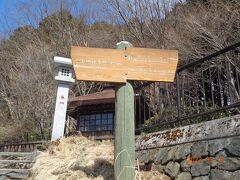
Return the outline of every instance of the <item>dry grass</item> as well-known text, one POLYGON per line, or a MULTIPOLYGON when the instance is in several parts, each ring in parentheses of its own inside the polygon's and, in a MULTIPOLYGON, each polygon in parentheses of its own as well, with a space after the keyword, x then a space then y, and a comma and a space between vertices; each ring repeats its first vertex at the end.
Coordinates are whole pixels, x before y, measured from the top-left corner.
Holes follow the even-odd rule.
POLYGON ((37 158, 37 160, 33 168, 32 175, 32 179, 37 180, 41 180, 45 179, 52 180, 65 180, 63 179, 72 180, 89 180, 87 179, 101 180, 105 179, 109 180, 113 179, 113 161, 114 157, 113 150, 113 144, 109 142, 97 142, 89 140, 83 137, 70 137, 62 139, 60 142, 56 142, 50 146, 46 152, 42 152, 37 158))
POLYGON ((139 178, 139 173, 137 176, 135 180, 171 180, 171 178, 165 175, 160 173, 157 171, 142 171, 140 172, 140 176, 139 178))
MULTIPOLYGON (((45 180, 43 179, 52 180, 114 180, 114 145, 110 142, 101 142, 93 141, 81 136, 73 136, 71 137, 65 138, 55 142, 49 147, 47 151, 40 153, 34 166, 33 165, 32 173, 31 180, 45 180)), ((151 169, 151 171, 136 171, 136 175, 135 180, 170 180, 170 178, 160 173, 154 169, 151 169)), ((139 170, 139 166, 137 169, 139 170)))

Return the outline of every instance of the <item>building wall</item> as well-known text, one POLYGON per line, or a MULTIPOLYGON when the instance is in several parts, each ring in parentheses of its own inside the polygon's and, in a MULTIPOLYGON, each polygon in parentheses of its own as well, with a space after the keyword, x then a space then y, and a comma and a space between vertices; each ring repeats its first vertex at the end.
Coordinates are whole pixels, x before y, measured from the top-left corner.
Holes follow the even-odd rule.
MULTIPOLYGON (((103 104, 84 105, 77 107, 74 111, 69 113, 69 116, 73 117, 77 121, 75 131, 79 131, 81 130, 80 126, 82 126, 80 122, 81 121, 80 119, 81 115, 89 115, 94 114, 109 113, 113 113, 114 116, 115 112, 115 104, 113 103, 107 103, 103 104)), ((135 104, 136 102, 135 111, 135 124, 136 128, 141 124, 143 123, 145 119, 147 119, 151 116, 151 112, 150 112, 146 102, 145 102, 141 96, 135 96, 135 104)), ((113 128, 112 130, 106 129, 108 130, 96 131, 89 131, 83 132, 81 133, 85 136, 104 136, 104 134, 107 136, 115 134, 114 133, 114 120, 113 122, 113 128)), ((112 139, 112 136, 111 137, 110 139, 112 139)))
POLYGON ((151 166, 160 172, 168 175, 171 179, 186 180, 190 179, 201 180, 219 180, 223 179, 230 180, 240 180, 240 115, 232 116, 233 117, 224 118, 203 123, 183 127, 161 132, 159 132, 137 137, 136 142, 136 147, 137 151, 136 156, 140 163, 143 163, 147 166, 151 166))
MULTIPOLYGON (((113 115, 113 119, 112 124, 106 123, 108 124, 105 124, 107 127, 106 129, 100 128, 101 130, 97 130, 97 126, 99 126, 101 125, 97 123, 97 120, 95 120, 95 129, 82 130, 82 135, 89 137, 97 137, 95 138, 102 137, 100 138, 104 139, 104 137, 111 139, 112 139, 114 128, 114 109, 115 111, 114 103, 109 103, 111 104, 103 104, 93 105, 83 106, 78 108, 76 118, 77 122, 76 131, 81 131, 80 126, 82 126, 81 122, 81 116, 101 114, 111 114, 113 115), (112 125, 112 129, 109 129, 108 126, 109 126, 112 125)), ((105 125, 103 124, 101 124, 102 125, 101 127, 105 125)))

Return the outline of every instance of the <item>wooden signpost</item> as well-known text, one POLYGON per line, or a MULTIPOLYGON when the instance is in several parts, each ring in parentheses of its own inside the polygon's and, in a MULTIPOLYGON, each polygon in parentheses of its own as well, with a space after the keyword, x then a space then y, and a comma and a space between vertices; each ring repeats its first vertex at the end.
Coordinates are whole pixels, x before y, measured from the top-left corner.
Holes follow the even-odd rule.
POLYGON ((173 82, 174 80, 177 65, 178 59, 178 52, 174 50, 163 50, 157 49, 137 48, 129 48, 124 51, 126 59, 126 79, 129 80, 133 80, 154 81, 158 81, 173 82))
MULTIPOLYGON (((134 91, 133 87, 131 83, 127 81, 125 84, 116 85, 115 88, 115 137, 114 160, 114 174, 115 180, 127 180, 125 179, 133 180, 135 175, 135 132, 134 109, 134 91)), ((132 45, 128 42, 121 42, 116 44, 119 51, 132 47, 132 45)))
POLYGON ((117 44, 117 49, 88 48, 82 47, 72 47, 71 52, 71 57, 73 62, 73 66, 77 80, 90 81, 111 82, 120 83, 116 85, 115 112, 115 155, 114 172, 115 180, 133 180, 135 176, 135 136, 134 113, 134 92, 132 84, 128 80, 153 81, 158 81, 173 82, 174 80, 178 59, 178 52, 174 50, 165 50, 141 48, 133 48, 129 42, 123 41, 117 44))
POLYGON ((93 81, 110 82, 118 82, 122 83, 127 81, 125 79, 124 72, 123 53, 114 49, 91 48, 81 47, 72 47, 71 52, 71 56, 75 73, 77 80, 93 81))
POLYGON ((129 48, 120 50, 114 49, 91 48, 81 47, 72 47, 71 52, 71 56, 77 80, 93 81, 108 82, 113 82, 124 83, 128 80, 156 81, 174 82, 175 73, 178 60, 178 52, 174 50, 161 50, 157 49, 137 48, 129 48))

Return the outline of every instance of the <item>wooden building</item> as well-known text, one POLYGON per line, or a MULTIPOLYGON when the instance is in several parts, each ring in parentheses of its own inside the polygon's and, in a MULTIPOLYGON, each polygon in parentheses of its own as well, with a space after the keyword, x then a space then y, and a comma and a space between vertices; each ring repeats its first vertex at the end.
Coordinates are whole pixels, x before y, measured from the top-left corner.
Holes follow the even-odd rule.
MULTIPOLYGON (((114 89, 105 89, 103 91, 83 96, 74 97, 69 99, 68 111, 68 115, 73 118, 77 121, 76 126, 76 131, 80 131, 84 136, 104 137, 112 137, 114 133, 114 126, 115 104, 115 93, 114 89)), ((143 111, 149 111, 146 105, 140 107, 145 107, 145 109, 139 108, 140 96, 135 95, 135 119, 140 119, 139 116, 143 116, 143 111)), ((136 124, 137 127, 137 123, 136 124)))

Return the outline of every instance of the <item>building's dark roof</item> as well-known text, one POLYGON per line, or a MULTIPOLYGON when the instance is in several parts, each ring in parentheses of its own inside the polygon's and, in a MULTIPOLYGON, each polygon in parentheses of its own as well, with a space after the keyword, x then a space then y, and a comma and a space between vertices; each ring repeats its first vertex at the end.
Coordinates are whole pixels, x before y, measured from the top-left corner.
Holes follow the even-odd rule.
POLYGON ((107 89, 100 92, 90 94, 82 96, 74 97, 69 99, 69 108, 75 108, 79 106, 90 105, 103 104, 110 103, 114 103, 115 101, 115 91, 112 89, 107 89))

